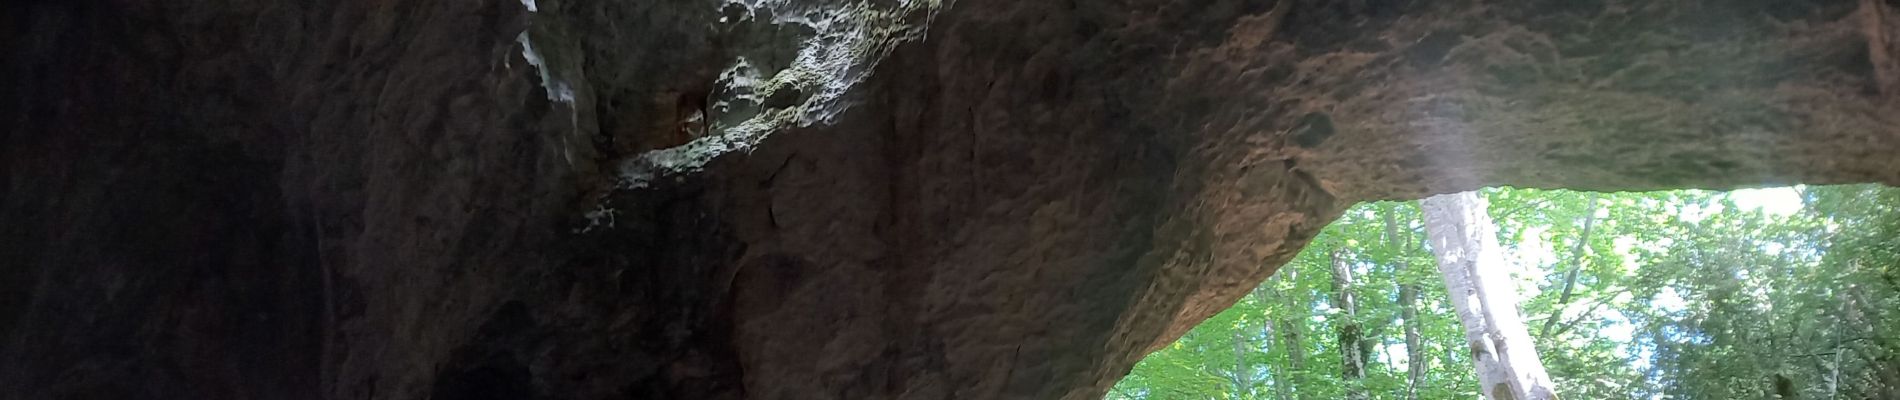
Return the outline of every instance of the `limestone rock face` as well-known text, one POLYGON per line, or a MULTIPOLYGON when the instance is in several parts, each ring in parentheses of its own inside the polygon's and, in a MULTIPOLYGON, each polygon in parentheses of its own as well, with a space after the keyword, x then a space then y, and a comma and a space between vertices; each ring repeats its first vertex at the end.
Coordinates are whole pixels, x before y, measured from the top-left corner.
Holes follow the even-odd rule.
POLYGON ((1142 356, 1232 302, 1290 258, 1344 207, 1361 200, 1414 198, 1493 185, 1619 190, 1900 180, 1900 5, 1884 0, 1830 1, 983 0, 584 0, 224 1, 28 1, 0 17, 0 327, 0 389, 23 398, 434 399, 1095 399, 1142 356))

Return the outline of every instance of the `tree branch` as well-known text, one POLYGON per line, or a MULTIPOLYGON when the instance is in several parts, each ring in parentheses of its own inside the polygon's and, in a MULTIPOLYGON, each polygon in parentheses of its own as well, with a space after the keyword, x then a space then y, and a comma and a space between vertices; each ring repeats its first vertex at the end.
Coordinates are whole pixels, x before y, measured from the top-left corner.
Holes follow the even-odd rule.
POLYGON ((1553 317, 1546 319, 1545 323, 1539 333, 1539 337, 1548 338, 1554 324, 1572 297, 1575 281, 1581 269, 1587 243, 1595 222, 1599 193, 1592 193, 1587 201, 1590 206, 1585 217, 1583 228, 1578 238, 1570 262, 1571 266, 1566 275, 1560 297, 1553 310, 1553 317))

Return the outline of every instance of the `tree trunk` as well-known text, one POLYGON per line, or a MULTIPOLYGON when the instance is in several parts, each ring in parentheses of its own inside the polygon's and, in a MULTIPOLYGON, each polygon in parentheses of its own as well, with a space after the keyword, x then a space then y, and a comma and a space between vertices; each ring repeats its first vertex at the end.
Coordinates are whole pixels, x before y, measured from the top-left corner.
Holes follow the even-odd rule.
MULTIPOLYGON (((1427 367, 1420 330, 1421 323, 1418 319, 1417 305, 1418 285, 1401 278, 1399 282, 1398 298, 1407 352, 1407 378, 1403 393, 1404 400, 1416 400, 1418 388, 1424 377, 1427 367)), ((1402 277, 1409 267, 1404 258, 1409 240, 1402 239, 1398 234, 1399 230, 1394 216, 1395 210, 1387 209, 1382 213, 1387 241, 1388 251, 1395 259, 1394 273, 1402 277)))
MULTIPOLYGON (((1289 369, 1284 374, 1286 386, 1295 396, 1296 400, 1306 400, 1311 398, 1310 394, 1303 390, 1303 379, 1307 372, 1305 361, 1306 349, 1304 339, 1307 314, 1303 313, 1311 308, 1299 301, 1303 297, 1289 293, 1280 293, 1286 298, 1287 315, 1277 319, 1285 339, 1284 347, 1287 352, 1289 369)), ((1290 269, 1284 271, 1278 279, 1294 282, 1296 292, 1299 270, 1290 269)))
POLYGON ((1288 369, 1284 375, 1287 390, 1294 394, 1294 398, 1298 400, 1306 400, 1311 398, 1311 394, 1305 391, 1304 377, 1308 372, 1306 368, 1304 334, 1301 321, 1294 319, 1287 319, 1280 321, 1282 331, 1285 338, 1285 346, 1288 352, 1288 369))
POLYGON ((1334 321, 1337 331, 1338 350, 1342 352, 1341 374, 1345 386, 1348 399, 1366 399, 1363 382, 1365 371, 1365 361, 1363 332, 1356 318, 1357 306, 1352 290, 1353 280, 1351 268, 1344 248, 1332 252, 1332 275, 1333 305, 1336 310, 1334 321))
POLYGON ((1515 289, 1509 279, 1508 265, 1496 241, 1495 227, 1486 213, 1486 202, 1473 191, 1431 197, 1422 201, 1428 235, 1451 300, 1464 328, 1484 396, 1493 400, 1546 400, 1556 398, 1555 390, 1518 314, 1515 289))
MULTIPOLYGON (((1277 366, 1269 370, 1267 376, 1268 376, 1276 399, 1281 400, 1292 400, 1291 378, 1293 371, 1289 368, 1280 368, 1277 366)), ((1271 321, 1262 324, 1262 334, 1268 341, 1265 347, 1271 349, 1276 341, 1274 338, 1277 333, 1274 328, 1275 323, 1271 321)))
POLYGON ((1248 352, 1247 339, 1239 326, 1233 331, 1234 369, 1235 399, 1251 398, 1251 374, 1246 362, 1246 357, 1248 352))
MULTIPOLYGON (((1281 369, 1269 362, 1269 367, 1265 374, 1274 394, 1274 398, 1280 400, 1292 400, 1291 389, 1288 383, 1291 369, 1281 369)), ((1260 348, 1272 352, 1277 341, 1275 325, 1279 322, 1270 311, 1267 315, 1263 315, 1261 337, 1265 341, 1260 348)), ((1275 282, 1269 281, 1256 289, 1252 294, 1257 302, 1264 304, 1275 299, 1274 292, 1271 287, 1275 282)), ((1276 280, 1280 278, 1272 278, 1276 280)))

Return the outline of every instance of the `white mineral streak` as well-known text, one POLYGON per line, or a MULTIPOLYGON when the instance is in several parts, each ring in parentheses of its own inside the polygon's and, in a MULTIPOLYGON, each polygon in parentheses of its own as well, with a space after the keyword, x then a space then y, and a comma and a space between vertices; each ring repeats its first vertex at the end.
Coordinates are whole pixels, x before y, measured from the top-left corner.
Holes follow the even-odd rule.
POLYGON ((714 113, 727 112, 734 114, 710 116, 712 133, 680 146, 650 151, 621 163, 619 189, 643 188, 659 176, 695 171, 720 155, 753 149, 772 133, 785 128, 809 126, 816 122, 828 122, 849 107, 844 98, 851 88, 864 80, 875 66, 897 44, 922 37, 924 26, 906 26, 901 20, 914 12, 935 13, 938 1, 903 1, 894 9, 879 9, 866 2, 842 4, 805 5, 783 0, 729 0, 720 7, 737 6, 745 8, 745 17, 725 23, 762 23, 803 26, 816 33, 802 40, 791 64, 768 77, 762 76, 761 68, 740 56, 721 74, 718 82, 725 97, 713 99, 710 108, 714 113), (796 104, 782 107, 764 107, 764 101, 783 90, 800 96, 796 104), (771 21, 756 20, 761 13, 771 15, 771 21), (739 121, 728 125, 722 121, 739 121))
POLYGON ((575 98, 573 89, 565 80, 557 79, 546 62, 536 50, 528 32, 524 31, 517 36, 517 42, 522 45, 522 55, 537 71, 549 100, 569 104, 573 104, 575 98))

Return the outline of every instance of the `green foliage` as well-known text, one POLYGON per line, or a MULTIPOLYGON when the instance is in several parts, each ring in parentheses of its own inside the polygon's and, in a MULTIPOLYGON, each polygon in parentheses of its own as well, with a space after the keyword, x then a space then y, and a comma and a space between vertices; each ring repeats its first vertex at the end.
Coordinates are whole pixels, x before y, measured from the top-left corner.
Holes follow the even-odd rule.
MULTIPOLYGON (((1802 206, 1796 211, 1778 213, 1747 204, 1748 195, 1703 191, 1596 193, 1518 189, 1486 189, 1502 244, 1515 255, 1522 313, 1551 375, 1564 397, 1593 399, 1900 398, 1900 239, 1900 189, 1858 185, 1793 188, 1802 206), (1576 273, 1567 302, 1561 294, 1572 270, 1576 273)), ((1405 399, 1409 362, 1425 364, 1416 399, 1476 398, 1477 387, 1462 333, 1426 246, 1417 202, 1381 202, 1358 205, 1329 227, 1298 257, 1249 296, 1137 365, 1108 395, 1117 399, 1335 399, 1358 387, 1377 399, 1405 399), (1350 321, 1364 329, 1368 362, 1364 379, 1344 380, 1335 329, 1350 321), (1331 262, 1336 251, 1348 259, 1356 279, 1348 289, 1359 299, 1353 322, 1332 307, 1331 262), (1409 284, 1420 290, 1415 306, 1423 360, 1408 360, 1400 290, 1409 284)))

